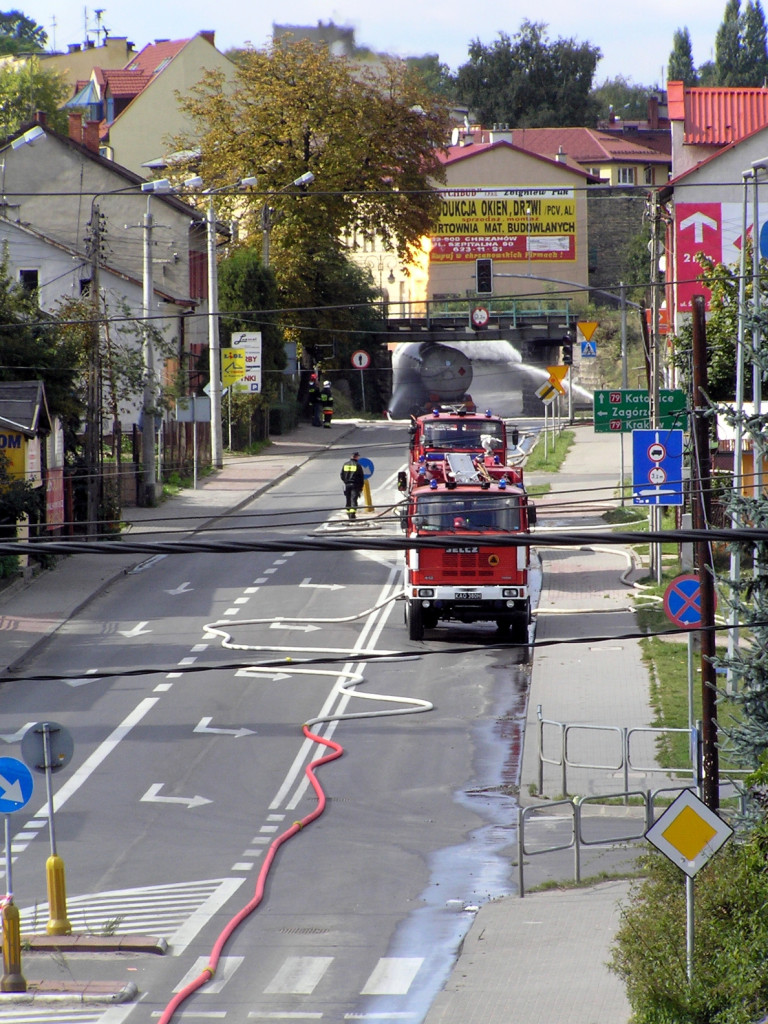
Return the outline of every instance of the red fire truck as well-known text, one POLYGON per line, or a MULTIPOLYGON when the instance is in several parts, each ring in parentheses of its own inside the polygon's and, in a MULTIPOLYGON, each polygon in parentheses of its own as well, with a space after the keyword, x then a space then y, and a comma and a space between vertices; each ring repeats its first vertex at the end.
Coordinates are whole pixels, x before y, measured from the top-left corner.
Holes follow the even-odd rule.
POLYGON ((410 640, 423 640, 424 630, 436 627, 439 621, 495 622, 498 632, 521 644, 527 644, 531 610, 529 580, 530 558, 529 529, 535 522, 535 507, 530 503, 522 481, 522 469, 514 472, 493 465, 493 456, 487 458, 491 466, 480 465, 467 453, 445 452, 439 473, 433 467, 430 480, 411 482, 403 514, 403 527, 409 537, 439 539, 440 545, 407 549, 405 571, 405 616, 410 640), (499 542, 517 536, 527 542, 512 546, 499 542))
POLYGON ((436 407, 432 413, 412 418, 410 434, 409 486, 420 484, 434 478, 440 478, 443 472, 445 456, 450 452, 466 454, 483 459, 489 468, 498 466, 500 475, 511 470, 507 464, 517 450, 519 437, 517 428, 512 428, 509 434, 504 420, 488 411, 484 413, 469 412, 462 408, 445 410, 436 407))

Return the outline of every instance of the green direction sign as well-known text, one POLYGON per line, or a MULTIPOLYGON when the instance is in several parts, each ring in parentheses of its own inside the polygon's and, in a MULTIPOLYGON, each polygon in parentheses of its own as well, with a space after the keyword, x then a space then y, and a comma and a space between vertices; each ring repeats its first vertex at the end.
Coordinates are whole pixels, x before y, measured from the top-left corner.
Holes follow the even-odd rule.
MULTIPOLYGON (((650 418, 650 399, 648 390, 615 389, 594 391, 594 432, 630 432, 637 429, 646 430, 653 428, 650 418)), ((659 389, 659 427, 663 429, 679 429, 686 430, 688 425, 687 400, 685 392, 681 390, 659 389)))

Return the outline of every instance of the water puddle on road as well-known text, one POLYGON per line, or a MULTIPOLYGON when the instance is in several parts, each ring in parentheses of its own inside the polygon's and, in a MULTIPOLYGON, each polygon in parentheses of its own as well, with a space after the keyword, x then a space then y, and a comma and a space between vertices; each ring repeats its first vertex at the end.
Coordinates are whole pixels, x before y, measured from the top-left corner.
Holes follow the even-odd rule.
POLYGON ((430 882, 419 898, 423 904, 400 925, 387 956, 395 957, 422 956, 429 951, 425 964, 410 987, 405 1006, 401 997, 389 1007, 386 998, 379 997, 371 1011, 384 1018, 391 1012, 416 1024, 423 1021, 451 972, 460 946, 482 904, 515 892, 511 848, 516 839, 517 795, 520 779, 530 667, 519 653, 499 650, 495 671, 494 713, 475 732, 474 779, 460 792, 455 794, 455 800, 486 822, 472 830, 463 844, 437 851, 430 860, 430 882))

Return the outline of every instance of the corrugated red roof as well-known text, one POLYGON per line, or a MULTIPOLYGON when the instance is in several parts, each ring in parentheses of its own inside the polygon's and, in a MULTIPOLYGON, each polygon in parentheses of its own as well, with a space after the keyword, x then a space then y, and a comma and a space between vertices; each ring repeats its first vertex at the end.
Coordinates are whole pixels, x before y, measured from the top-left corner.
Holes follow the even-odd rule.
POLYGON ((726 145, 739 140, 768 124, 768 89, 741 87, 686 87, 680 82, 668 82, 671 119, 684 121, 684 144, 726 145))
POLYGON ((146 46, 125 65, 126 70, 141 71, 152 76, 161 70, 189 43, 189 39, 173 41, 159 41, 146 46))

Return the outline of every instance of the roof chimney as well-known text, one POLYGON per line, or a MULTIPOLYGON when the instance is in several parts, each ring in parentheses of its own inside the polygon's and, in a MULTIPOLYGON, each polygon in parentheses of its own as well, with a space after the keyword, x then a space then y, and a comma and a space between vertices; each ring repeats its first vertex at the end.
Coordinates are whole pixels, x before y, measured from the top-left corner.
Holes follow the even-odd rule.
POLYGON ((83 128, 82 137, 82 143, 88 150, 95 153, 99 154, 99 131, 100 121, 88 121, 83 128))
POLYGON ((68 134, 70 139, 82 144, 82 116, 81 112, 73 111, 68 113, 68 134))
POLYGON ((561 144, 556 154, 555 158, 557 162, 562 163, 567 163, 567 155, 563 149, 561 144))
POLYGON ((213 46, 215 46, 215 30, 201 30, 198 34, 202 37, 213 46))

